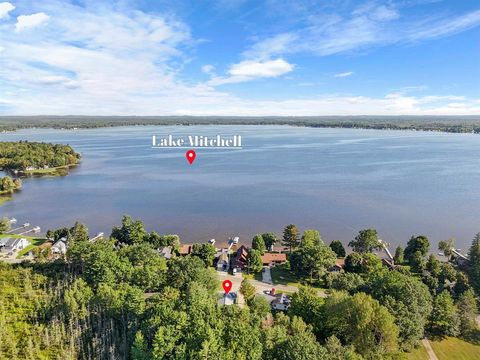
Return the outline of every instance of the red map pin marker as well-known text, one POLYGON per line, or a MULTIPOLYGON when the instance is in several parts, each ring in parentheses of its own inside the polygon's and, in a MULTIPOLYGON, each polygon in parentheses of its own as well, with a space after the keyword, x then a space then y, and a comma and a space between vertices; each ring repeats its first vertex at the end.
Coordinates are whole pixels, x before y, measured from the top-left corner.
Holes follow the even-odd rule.
POLYGON ((224 280, 222 284, 224 290, 227 295, 230 291, 232 287, 232 283, 231 281, 227 279, 228 280, 224 280))
POLYGON ((186 157, 189 163, 192 164, 194 161, 196 157, 196 154, 194 150, 188 150, 186 153, 186 157))

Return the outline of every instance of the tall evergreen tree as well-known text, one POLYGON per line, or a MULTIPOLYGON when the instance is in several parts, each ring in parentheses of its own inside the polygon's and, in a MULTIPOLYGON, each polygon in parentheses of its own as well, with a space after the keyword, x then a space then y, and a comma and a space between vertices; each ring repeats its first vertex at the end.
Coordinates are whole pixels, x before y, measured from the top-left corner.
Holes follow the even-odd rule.
POLYGON ((262 236, 263 235, 258 234, 254 236, 252 240, 252 248, 257 250, 260 251, 261 254, 264 254, 267 249, 266 246, 265 242, 262 236))
POLYGON ((477 295, 480 295, 480 233, 477 233, 474 238, 471 246, 469 250, 469 275, 470 281, 477 295))
POLYGON ((298 229, 295 225, 291 224, 287 226, 286 226, 283 232, 283 240, 282 244, 285 246, 289 247, 291 253, 293 249, 294 249, 298 246, 299 242, 300 234, 298 229))
POLYGON ((339 240, 333 240, 329 245, 331 249, 335 252, 338 258, 344 258, 346 255, 346 251, 341 241, 339 240))
POLYGON ((394 263, 399 265, 404 263, 404 250, 401 246, 397 246, 396 250, 395 251, 394 259, 394 263))
POLYGON ((460 320, 460 332, 463 337, 470 337, 474 332, 478 330, 476 319, 478 312, 477 304, 477 300, 473 291, 474 290, 469 289, 462 294, 459 298, 457 304, 458 313, 460 320))

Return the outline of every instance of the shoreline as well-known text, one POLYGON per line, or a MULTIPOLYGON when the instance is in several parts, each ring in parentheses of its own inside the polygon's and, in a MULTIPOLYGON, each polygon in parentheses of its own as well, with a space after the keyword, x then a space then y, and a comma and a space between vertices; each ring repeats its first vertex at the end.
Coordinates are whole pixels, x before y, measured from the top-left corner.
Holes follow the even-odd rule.
POLYGON ((231 125, 267 126, 269 125, 318 128, 380 130, 402 130, 451 133, 480 134, 480 116, 342 116, 298 117, 198 117, 167 116, 163 117, 100 117, 78 116, 0 116, 0 132, 5 133, 25 129, 81 130, 85 129, 112 128, 134 126, 162 126, 231 125))

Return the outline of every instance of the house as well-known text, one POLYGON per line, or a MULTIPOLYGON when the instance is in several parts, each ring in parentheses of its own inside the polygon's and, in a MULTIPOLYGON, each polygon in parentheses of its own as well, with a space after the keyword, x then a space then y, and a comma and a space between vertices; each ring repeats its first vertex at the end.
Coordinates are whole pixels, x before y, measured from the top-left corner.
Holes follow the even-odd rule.
POLYGON ((230 266, 229 262, 228 251, 225 249, 224 248, 221 252, 217 253, 217 270, 220 271, 228 271, 230 266))
POLYGON ((237 251, 232 261, 232 264, 233 272, 239 272, 243 270, 244 270, 247 265, 248 249, 244 246, 242 245, 237 251))
POLYGON ((328 269, 328 271, 333 272, 339 272, 343 270, 345 266, 345 259, 341 258, 337 258, 334 265, 328 269))
POLYGON ((53 254, 57 254, 62 255, 66 254, 67 250, 67 247, 66 238, 63 237, 54 243, 51 249, 53 254))
POLYGON ((237 293, 235 292, 229 292, 228 294, 224 294, 218 301, 219 305, 232 305, 236 303, 237 299, 237 293))
POLYGON ((179 251, 178 249, 179 255, 184 256, 189 255, 192 251, 192 245, 190 244, 183 244, 179 246, 179 251))
POLYGON ((159 254, 164 258, 167 259, 167 260, 172 258, 172 248, 171 246, 167 246, 158 249, 159 254))
POLYGON ((285 263, 287 260, 286 254, 282 253, 265 253, 265 254, 261 256, 262 262, 264 266, 269 266, 281 264, 285 263))
POLYGON ((25 248, 30 245, 30 243, 27 239, 23 238, 2 238, 0 242, 0 247, 2 252, 7 253, 21 250, 25 248))
POLYGON ((282 311, 286 311, 289 309, 290 305, 290 300, 287 295, 286 295, 282 293, 280 294, 275 295, 275 299, 271 302, 271 306, 273 310, 282 311))

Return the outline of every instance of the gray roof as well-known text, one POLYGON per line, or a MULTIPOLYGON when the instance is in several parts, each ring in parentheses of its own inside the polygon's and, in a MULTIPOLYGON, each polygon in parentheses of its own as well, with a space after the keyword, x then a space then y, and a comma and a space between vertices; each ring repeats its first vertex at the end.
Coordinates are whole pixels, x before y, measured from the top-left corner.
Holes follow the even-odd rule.
POLYGON ((171 246, 167 246, 159 249, 160 255, 167 259, 170 259, 172 256, 172 248, 171 246))
POLYGON ((27 240, 23 238, 3 238, 0 244, 6 248, 12 248, 16 246, 22 240, 27 240))

